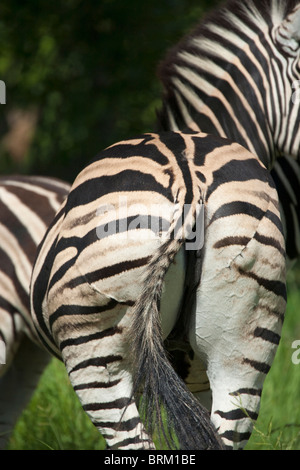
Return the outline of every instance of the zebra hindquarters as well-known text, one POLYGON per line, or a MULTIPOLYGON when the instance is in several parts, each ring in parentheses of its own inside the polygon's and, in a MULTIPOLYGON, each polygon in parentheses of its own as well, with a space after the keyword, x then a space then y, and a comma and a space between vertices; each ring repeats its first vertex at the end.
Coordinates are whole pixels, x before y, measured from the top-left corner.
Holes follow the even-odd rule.
POLYGON ((201 281, 197 290, 195 311, 190 326, 190 340, 196 354, 206 365, 213 397, 211 418, 227 448, 240 449, 246 445, 258 414, 263 384, 271 365, 279 342, 286 302, 285 275, 285 256, 284 243, 279 215, 277 195, 271 180, 263 170, 247 180, 247 163, 245 162, 243 181, 219 186, 210 196, 207 202, 207 222, 203 258, 201 281))
POLYGON ((0 448, 5 448, 16 422, 32 395, 43 371, 50 359, 50 355, 38 346, 38 339, 31 319, 29 301, 29 288, 32 269, 38 245, 45 234, 47 228, 68 192, 69 187, 67 183, 48 177, 20 175, 8 175, 0 177, 0 448))
MULTIPOLYGON (((132 309, 144 285, 144 272, 149 263, 149 259, 161 244, 160 238, 146 237, 145 231, 135 230, 130 234, 115 233, 101 237, 100 231, 93 228, 93 244, 89 237, 87 243, 83 246, 83 237, 79 239, 81 253, 69 266, 65 277, 58 276, 61 265, 65 259, 63 250, 56 255, 52 268, 51 280, 44 305, 43 314, 52 333, 57 355, 61 354, 74 389, 84 410, 106 440, 109 449, 155 449, 154 444, 143 426, 133 394, 133 368, 131 354, 135 337, 128 337, 128 330, 132 320, 132 309)), ((161 299, 167 320, 163 322, 166 336, 174 326, 178 307, 175 302, 170 312, 168 303, 161 299)), ((178 275, 178 268, 184 283, 184 270, 183 261, 179 255, 175 268, 170 270, 171 275, 178 275)), ((61 230, 61 245, 67 246, 67 234, 68 218, 61 230)), ((170 289, 175 299, 181 288, 178 284, 176 294, 170 277, 166 276, 167 280, 166 289, 170 289)), ((33 298, 39 295, 36 282, 34 286, 33 298)))
MULTIPOLYGON (((53 335, 56 344, 58 345, 72 385, 85 411, 94 425, 105 439, 109 449, 129 450, 148 449, 155 448, 144 428, 132 392, 133 387, 132 368, 129 358, 131 345, 126 342, 125 338, 129 323, 132 301, 128 299, 118 300, 98 291, 97 284, 84 283, 80 288, 72 289, 64 289, 63 300, 54 294, 49 306, 53 335), (56 310, 54 304, 59 305, 56 310)), ((136 288, 138 280, 135 276, 131 277, 127 272, 127 279, 136 288)), ((111 279, 112 285, 117 286, 121 275, 111 279)), ((70 270, 70 276, 74 275, 74 270, 70 270)))

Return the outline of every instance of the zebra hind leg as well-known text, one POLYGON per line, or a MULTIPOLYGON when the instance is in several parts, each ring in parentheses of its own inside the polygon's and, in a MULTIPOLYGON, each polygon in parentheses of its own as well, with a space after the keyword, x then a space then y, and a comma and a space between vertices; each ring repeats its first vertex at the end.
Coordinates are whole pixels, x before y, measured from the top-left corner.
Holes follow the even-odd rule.
POLYGON ((8 444, 11 434, 18 419, 28 403, 34 392, 42 374, 50 359, 50 355, 39 347, 25 336, 20 343, 19 347, 11 363, 6 366, 3 374, 0 378, 0 449, 4 449, 8 444))
MULTIPOLYGON (((103 304, 99 309, 99 314, 79 315, 74 315, 72 325, 64 326, 64 317, 55 321, 53 330, 61 349, 64 362, 72 385, 85 411, 94 425, 105 439, 109 449, 129 450, 148 449, 156 449, 145 430, 140 418, 136 404, 132 394, 132 373, 131 366, 128 360, 128 344, 124 344, 124 335, 130 314, 130 307, 122 305, 116 301, 107 299, 107 308, 103 304), (67 330, 67 337, 63 336, 67 330)), ((82 306, 80 312, 85 312, 82 306)), ((87 285, 85 289, 91 289, 87 285)))
MULTIPOLYGON (((206 365, 213 396, 211 418, 226 447, 230 449, 243 449, 250 437, 253 426, 258 415, 263 384, 274 358, 279 341, 286 303, 284 242, 280 228, 275 197, 264 211, 264 215, 260 220, 253 235, 249 236, 243 232, 243 237, 239 235, 238 230, 245 230, 248 215, 242 217, 243 224, 235 228, 235 236, 226 237, 224 217, 208 227, 204 249, 201 282, 197 291, 197 304, 190 326, 190 340, 193 348, 206 365)), ((231 220, 235 217, 240 217, 234 213, 231 220)))

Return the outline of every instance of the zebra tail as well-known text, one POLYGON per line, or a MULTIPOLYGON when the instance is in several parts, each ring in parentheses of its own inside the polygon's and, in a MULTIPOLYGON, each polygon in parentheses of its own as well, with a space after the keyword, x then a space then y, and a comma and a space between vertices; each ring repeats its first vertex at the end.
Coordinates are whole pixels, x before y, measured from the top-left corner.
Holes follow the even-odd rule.
POLYGON ((209 414, 194 397, 177 374, 170 363, 163 342, 159 306, 162 290, 164 277, 176 254, 185 240, 170 239, 161 246, 159 251, 150 261, 148 274, 145 281, 145 288, 140 297, 133 307, 132 325, 129 332, 131 345, 134 337, 133 351, 134 379, 133 395, 142 390, 141 409, 141 415, 148 433, 152 436, 155 428, 159 436, 163 436, 169 449, 176 448, 176 437, 182 450, 211 449, 221 449, 222 445, 219 437, 210 420, 209 414), (162 422, 166 413, 166 423, 162 422))

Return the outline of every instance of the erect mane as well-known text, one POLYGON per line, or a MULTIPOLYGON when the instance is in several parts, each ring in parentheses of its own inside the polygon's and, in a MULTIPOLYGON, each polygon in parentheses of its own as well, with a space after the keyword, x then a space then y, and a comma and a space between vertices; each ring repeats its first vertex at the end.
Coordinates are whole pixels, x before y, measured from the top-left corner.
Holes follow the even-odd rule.
POLYGON ((179 55, 180 52, 193 52, 197 47, 197 54, 200 54, 203 59, 212 57, 218 45, 222 45, 227 39, 232 41, 232 35, 235 35, 234 40, 239 39, 243 42, 253 39, 262 32, 280 24, 299 2, 299 0, 249 0, 245 1, 237 0, 230 0, 222 4, 211 12, 205 16, 195 29, 182 39, 175 47, 171 48, 166 57, 159 65, 158 70, 159 77, 166 86, 170 79, 169 74, 180 60, 179 55))
POLYGON ((274 25, 278 25, 299 2, 299 0, 248 0, 244 1, 236 0, 229 0, 226 2, 222 2, 219 7, 215 8, 212 12, 207 15, 194 32, 194 34, 202 34, 201 27, 207 28, 211 24, 223 26, 232 29, 242 29, 245 25, 257 32, 266 27, 270 27, 274 25))

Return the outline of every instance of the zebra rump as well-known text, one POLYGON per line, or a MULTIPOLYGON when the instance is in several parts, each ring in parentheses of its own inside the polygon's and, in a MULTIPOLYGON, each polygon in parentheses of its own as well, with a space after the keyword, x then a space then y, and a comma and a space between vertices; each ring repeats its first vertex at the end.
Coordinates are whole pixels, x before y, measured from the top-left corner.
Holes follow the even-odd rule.
MULTIPOLYGON (((285 305, 285 253, 276 192, 271 177, 258 158, 239 145, 227 140, 189 131, 146 134, 114 144, 103 151, 80 172, 40 246, 32 273, 30 294, 32 317, 40 340, 49 351, 64 361, 72 385, 84 409, 111 449, 154 449, 153 432, 157 427, 171 448, 177 447, 177 438, 181 449, 223 449, 220 437, 224 435, 227 447, 235 446, 235 436, 250 436, 252 423, 232 402, 235 395, 243 391, 243 404, 251 416, 257 415, 262 385, 275 353, 277 344, 267 341, 265 331, 279 339, 285 305), (180 319, 183 328, 175 340, 193 350, 212 384, 214 414, 209 415, 172 368, 164 342, 177 327, 180 319), (189 260, 195 256, 202 257, 201 280, 189 260), (193 245, 198 233, 192 229, 200 223, 204 228, 204 239, 193 245), (143 413, 139 413, 136 398, 140 392, 143 413), (196 279, 189 281, 187 271, 194 273, 196 279), (225 298, 226 312, 220 309, 225 298), (204 336, 200 331, 203 325, 205 330, 204 336), (265 332, 257 338, 257 331, 265 332), (264 367, 256 367, 257 363, 263 363, 264 367), (164 425, 164 411, 168 417, 164 425), (248 392, 257 387, 255 394, 248 392), (211 293, 220 291, 219 297, 211 293), (237 367, 241 372, 235 376, 237 367)), ((197 375, 195 386, 203 380, 197 375)))

